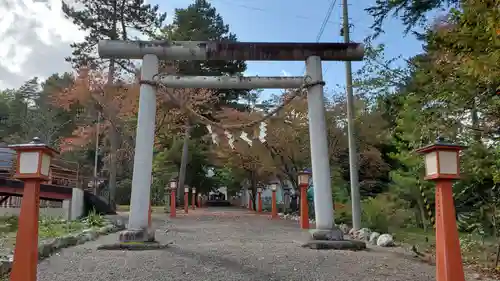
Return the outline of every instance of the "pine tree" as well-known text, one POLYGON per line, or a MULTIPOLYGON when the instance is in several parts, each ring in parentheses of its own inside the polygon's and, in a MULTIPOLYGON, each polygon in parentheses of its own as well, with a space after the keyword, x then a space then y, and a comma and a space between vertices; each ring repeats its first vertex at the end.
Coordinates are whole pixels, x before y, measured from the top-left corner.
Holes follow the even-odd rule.
MULTIPOLYGON (((76 68, 90 64, 94 66, 102 65, 102 61, 97 56, 96 48, 99 41, 104 39, 119 40, 129 40, 133 38, 138 34, 154 37, 155 33, 161 28, 166 17, 166 13, 160 13, 158 5, 145 4, 145 0, 77 0, 77 3, 83 5, 83 9, 79 7, 78 9, 64 2, 62 8, 65 16, 73 21, 73 23, 81 29, 88 32, 83 42, 80 42, 71 44, 73 52, 71 57, 65 58, 76 68)), ((128 60, 115 60, 116 64, 130 72, 136 71, 128 60)))
MULTIPOLYGON (((67 61, 71 62, 74 67, 89 66, 94 67, 103 66, 103 61, 97 57, 96 47, 99 41, 103 39, 120 40, 127 40, 138 33, 153 37, 162 25, 167 15, 159 12, 159 6, 155 5, 145 4, 145 0, 78 0, 77 3, 83 5, 83 9, 79 8, 77 9, 63 1, 63 11, 68 18, 72 19, 73 23, 83 30, 88 32, 83 42, 70 44, 73 49, 72 56, 67 58, 67 61)), ((109 172, 109 178, 110 206, 115 207, 115 201, 117 174, 117 165, 116 156, 117 152, 120 147, 120 135, 116 116, 109 116, 102 114, 102 117, 110 121, 111 125, 109 132, 110 143, 109 172)), ((107 81, 108 86, 112 85, 117 71, 116 66, 130 73, 135 73, 135 68, 129 60, 124 60, 110 59, 107 81)))
MULTIPOLYGON (((173 23, 163 28, 164 39, 175 41, 201 41, 210 40, 237 41, 237 36, 229 31, 229 26, 225 24, 221 15, 217 13, 216 9, 207 0, 195 0, 195 2, 184 9, 176 9, 173 23)), ((178 67, 178 72, 185 75, 211 75, 215 76, 226 75, 235 75, 240 74, 246 70, 246 64, 242 61, 217 61, 211 60, 209 61, 187 61, 179 62, 178 67)), ((227 103, 235 101, 242 95, 246 95, 248 91, 234 90, 219 90, 218 94, 224 94, 221 103, 227 103)))

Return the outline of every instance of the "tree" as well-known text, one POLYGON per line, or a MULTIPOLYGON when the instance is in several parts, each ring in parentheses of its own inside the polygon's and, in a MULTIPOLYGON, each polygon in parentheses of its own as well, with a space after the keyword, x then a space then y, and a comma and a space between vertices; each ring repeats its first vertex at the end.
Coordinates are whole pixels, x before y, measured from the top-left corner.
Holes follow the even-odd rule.
MULTIPOLYGON (((123 81, 119 81, 112 85, 108 85, 106 72, 82 68, 77 74, 74 81, 71 86, 58 92, 53 93, 51 97, 54 105, 69 111, 73 108, 78 108, 81 113, 81 117, 73 133, 73 137, 66 139, 66 143, 63 143, 63 150, 68 150, 68 144, 70 148, 78 147, 83 148, 92 143, 95 138, 95 122, 98 113, 102 116, 103 120, 100 124, 100 131, 103 136, 108 135, 110 138, 104 138, 104 143, 115 141, 109 132, 113 131, 117 128, 125 128, 126 122, 136 114, 137 110, 139 90, 139 85, 133 81, 129 82, 123 81)), ((118 150, 113 153, 109 153, 105 159, 110 174, 117 171, 113 169, 119 160, 123 159, 125 155, 116 154, 116 153, 126 152, 118 150)), ((125 134, 125 138, 131 138, 128 142, 133 142, 133 138, 125 134)), ((113 193, 109 196, 113 200, 113 193)))
POLYGON ((59 137, 71 129, 73 117, 68 115, 64 111, 52 106, 48 97, 52 89, 50 85, 54 85, 58 84, 64 86, 69 82, 68 77, 63 76, 53 75, 41 84, 37 76, 27 81, 18 89, 2 91, 2 99, 4 108, 1 127, 4 134, 2 137, 7 143, 17 143, 29 141, 34 137, 39 137, 46 143, 50 145, 58 145, 59 137))
MULTIPOLYGON (((263 144, 270 154, 277 169, 277 176, 282 181, 286 179, 292 184, 294 189, 298 191, 298 172, 310 166, 310 155, 309 134, 307 114, 307 102, 305 98, 297 97, 274 116, 267 121, 267 130, 266 142, 263 144)), ((284 96, 274 98, 276 103, 282 103, 287 97, 287 93, 284 96)))
POLYGON ((394 16, 399 16, 406 28, 405 32, 409 32, 414 27, 426 23, 426 19, 425 15, 429 12, 440 8, 444 8, 452 6, 458 6, 461 1, 459 0, 377 0, 374 6, 367 8, 366 11, 375 19, 372 27, 375 31, 377 35, 383 32, 383 22, 389 15, 392 12, 394 16))
MULTIPOLYGON (((195 0, 193 4, 184 9, 176 9, 172 24, 165 26, 162 31, 163 32, 162 39, 173 40, 199 41, 214 40, 222 40, 237 41, 237 36, 229 31, 229 27, 223 20, 214 7, 207 0, 195 0)), ((246 70, 246 64, 241 61, 216 61, 211 60, 207 61, 182 61, 177 64, 177 71, 182 74, 187 75, 234 75, 242 73, 246 70)), ((241 93, 247 91, 227 90, 221 91, 215 93, 225 93, 224 99, 219 102, 225 102, 236 101, 241 93)))
MULTIPOLYGON (((101 39, 122 40, 127 40, 131 38, 130 35, 136 33, 149 35, 152 38, 161 27, 167 15, 159 13, 159 5, 152 6, 143 0, 92 0, 90 1, 76 1, 83 6, 76 8, 64 2, 62 7, 63 11, 68 18, 72 19, 73 23, 83 30, 88 32, 83 42, 70 44, 73 50, 72 56, 66 59, 72 63, 75 68, 85 67, 89 66, 93 68, 103 66, 102 61, 95 57, 97 44, 101 39)), ((119 132, 117 125, 117 121, 113 115, 102 115, 109 121, 110 153, 109 189, 111 201, 111 206, 114 206, 114 197, 116 190, 117 163, 116 159, 117 153, 120 147, 119 132)), ((135 69, 129 60, 124 60, 110 59, 108 64, 109 68, 107 74, 107 86, 111 87, 117 75, 116 64, 124 70, 130 73, 135 72, 135 69)))
MULTIPOLYGON (((254 128, 243 128, 240 130, 233 130, 229 131, 218 128, 213 128, 218 136, 218 144, 213 146, 213 163, 218 167, 225 167, 233 172, 236 179, 242 177, 248 179, 254 204, 257 188, 266 184, 277 174, 277 169, 272 157, 265 145, 260 142, 254 128), (239 137, 244 131, 251 141, 251 146, 239 137), (232 138, 227 137, 226 132, 232 133, 232 138)), ((260 113, 241 112, 233 108, 226 107, 218 113, 217 119, 221 120, 226 125, 234 125, 247 123, 260 117, 260 113)), ((239 182, 240 186, 244 182, 239 182)))

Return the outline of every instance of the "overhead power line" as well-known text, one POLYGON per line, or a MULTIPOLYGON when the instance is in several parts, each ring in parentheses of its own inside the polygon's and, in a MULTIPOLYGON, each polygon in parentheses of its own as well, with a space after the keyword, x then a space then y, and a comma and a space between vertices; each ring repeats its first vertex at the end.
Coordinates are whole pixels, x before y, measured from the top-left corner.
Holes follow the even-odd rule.
MULTIPOLYGON (((236 4, 234 0, 231 1, 227 0, 210 0, 212 1, 219 2, 223 2, 227 4, 240 7, 248 10, 252 10, 267 13, 274 15, 276 15, 282 13, 282 11, 277 10, 273 10, 265 8, 253 6, 251 6, 244 4, 237 3, 236 4)), ((315 17, 310 17, 302 15, 296 14, 288 14, 286 15, 294 18, 303 20, 312 21, 317 20, 317 18, 315 17)), ((327 20, 326 24, 340 24, 340 22, 336 22, 327 20)), ((324 22, 322 25, 325 24, 324 22)))
MULTIPOLYGON (((319 31, 316 37, 316 42, 319 42, 325 30, 326 26, 329 21, 335 7, 337 0, 331 0, 330 5, 325 16, 319 31)), ((306 68, 305 65, 301 73, 304 73, 306 68)))

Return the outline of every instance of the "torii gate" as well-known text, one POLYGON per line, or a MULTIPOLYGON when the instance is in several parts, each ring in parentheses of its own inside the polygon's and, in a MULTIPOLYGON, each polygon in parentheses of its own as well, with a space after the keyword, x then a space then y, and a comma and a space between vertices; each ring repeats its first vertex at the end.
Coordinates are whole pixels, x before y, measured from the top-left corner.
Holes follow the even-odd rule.
MULTIPOLYGON (((317 230, 329 231, 333 229, 334 214, 332 198, 325 117, 322 69, 321 61, 359 61, 363 59, 364 51, 363 45, 358 43, 283 43, 204 41, 135 41, 101 40, 98 45, 98 51, 101 58, 110 59, 142 59, 141 80, 165 84, 169 88, 255 89, 264 88, 300 88, 307 84, 308 114, 313 178, 316 225, 317 230), (157 77, 159 64, 159 59, 168 60, 206 60, 279 61, 306 61, 306 77, 262 77, 186 76, 166 75, 161 78, 157 77)), ((153 154, 156 108, 155 88, 149 83, 141 83, 135 150, 129 223, 127 232, 120 235, 120 240, 124 242, 133 240, 150 241, 154 240, 154 232, 148 231, 148 214, 153 154)))

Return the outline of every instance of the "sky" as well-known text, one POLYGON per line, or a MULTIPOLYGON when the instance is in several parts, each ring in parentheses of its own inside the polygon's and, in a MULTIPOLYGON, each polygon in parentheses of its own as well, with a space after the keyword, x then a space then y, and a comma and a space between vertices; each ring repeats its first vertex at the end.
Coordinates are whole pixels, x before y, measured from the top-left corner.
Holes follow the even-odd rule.
MULTIPOLYGON (((63 60, 71 53, 70 43, 81 40, 85 34, 77 29, 72 23, 63 17, 60 7, 60 0, 0 0, 0 79, 0 89, 20 86, 25 81, 35 76, 45 78, 56 72, 71 71, 71 66, 63 60)), ((237 36, 239 41, 276 42, 315 42, 322 23, 326 15, 331 0, 209 0, 237 36)), ((389 19, 384 25, 386 33, 379 38, 377 42, 386 44, 386 57, 391 58, 401 55, 406 58, 416 55, 422 50, 421 44, 411 35, 404 36, 404 28, 398 19, 389 19)), ((371 33, 372 18, 363 10, 375 2, 375 0, 349 0, 349 16, 352 26, 351 41, 360 42, 371 33)), ((248 63, 247 76, 257 75, 262 76, 303 76, 304 62, 276 62, 262 61, 248 63)), ((341 0, 337 0, 329 21, 319 42, 342 42, 343 38, 340 35, 342 16, 341 0)), ((345 84, 345 67, 343 62, 323 62, 324 79, 329 88, 345 84)), ((185 8, 194 0, 148 0, 153 4, 159 4, 162 11, 167 13, 167 23, 172 21, 175 8, 185 8)), ((263 99, 274 92, 278 93, 281 90, 265 91, 263 99)), ((362 66, 362 62, 353 62, 354 71, 362 66)))

